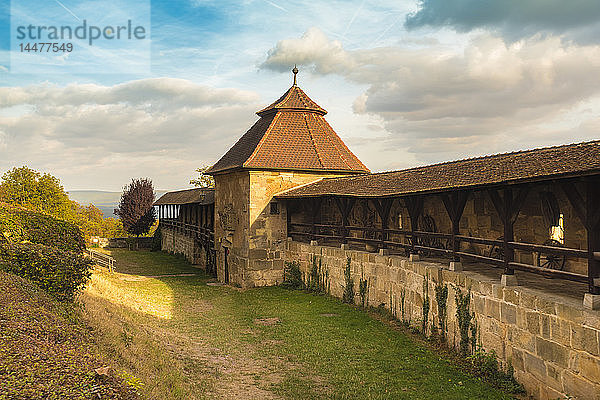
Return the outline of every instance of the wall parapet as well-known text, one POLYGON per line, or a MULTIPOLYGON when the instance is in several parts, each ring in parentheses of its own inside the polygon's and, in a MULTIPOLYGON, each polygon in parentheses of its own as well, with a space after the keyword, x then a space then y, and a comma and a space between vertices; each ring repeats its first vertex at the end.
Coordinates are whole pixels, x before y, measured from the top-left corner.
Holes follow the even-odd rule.
POLYGON ((176 229, 169 227, 161 227, 161 250, 176 254, 182 254, 191 264, 196 265, 206 270, 206 252, 205 250, 194 237, 180 232, 176 229))
MULTIPOLYGON (((419 327, 423 318, 424 279, 428 276, 430 305, 428 324, 438 323, 438 308, 433 293, 436 284, 447 285, 449 290, 447 306, 447 344, 459 343, 460 338, 456 316, 455 293, 471 291, 471 307, 480 330, 480 344, 487 351, 495 350, 501 364, 513 364, 516 379, 523 384, 529 394, 537 399, 565 398, 567 394, 578 399, 600 399, 600 312, 585 309, 580 301, 522 286, 503 287, 500 281, 472 271, 450 271, 446 265, 433 262, 412 262, 403 256, 374 254, 369 252, 308 244, 288 240, 285 257, 286 261, 299 261, 303 273, 309 273, 313 256, 321 257, 323 265, 328 273, 331 295, 342 298, 346 258, 351 258, 351 271, 355 284, 361 279, 368 281, 367 304, 376 307, 383 305, 399 318, 403 313, 405 321, 419 327)), ((360 302, 359 296, 355 296, 355 302, 360 302)))

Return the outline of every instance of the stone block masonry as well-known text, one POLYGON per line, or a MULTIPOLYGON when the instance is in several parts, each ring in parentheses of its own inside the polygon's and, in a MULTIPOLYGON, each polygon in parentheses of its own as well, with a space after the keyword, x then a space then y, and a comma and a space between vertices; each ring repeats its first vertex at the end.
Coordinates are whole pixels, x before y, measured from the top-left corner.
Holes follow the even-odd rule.
MULTIPOLYGON (((429 275, 429 296, 431 302, 428 325, 438 324, 437 307, 435 300, 435 284, 448 284, 449 291, 447 307, 448 344, 452 345, 460 340, 456 318, 455 294, 458 289, 465 293, 471 289, 471 309, 475 314, 480 333, 481 346, 487 351, 494 350, 502 364, 512 363, 517 380, 524 385, 529 395, 540 400, 564 398, 568 395, 578 399, 600 400, 600 312, 583 309, 581 302, 544 293, 524 287, 502 287, 499 282, 474 272, 464 271, 451 271, 439 263, 411 262, 404 257, 373 254, 366 252, 300 243, 289 240, 284 258, 288 261, 299 261, 304 274, 309 272, 312 256, 321 257, 323 265, 329 274, 331 294, 341 299, 345 283, 344 272, 347 257, 351 257, 351 269, 357 292, 359 279, 366 279, 369 283, 367 299, 368 305, 376 307, 382 305, 401 319, 401 300, 404 296, 404 318, 415 326, 421 326, 423 303, 423 284, 425 276, 429 275)), ((355 299, 358 305, 361 298, 357 295, 355 299)))
POLYGON ((191 263, 203 269, 206 269, 206 253, 204 249, 195 238, 183 234, 171 228, 161 227, 161 249, 173 254, 181 254, 191 263))

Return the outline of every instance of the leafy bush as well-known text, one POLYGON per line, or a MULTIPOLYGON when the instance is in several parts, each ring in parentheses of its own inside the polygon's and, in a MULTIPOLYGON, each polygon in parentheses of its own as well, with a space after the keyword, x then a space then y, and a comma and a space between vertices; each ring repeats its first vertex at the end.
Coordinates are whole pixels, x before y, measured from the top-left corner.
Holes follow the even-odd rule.
POLYGON ((509 362, 506 372, 499 367, 496 354, 494 350, 488 353, 481 349, 476 351, 470 356, 468 358, 472 365, 474 374, 479 377, 483 378, 492 383, 493 385, 502 389, 509 393, 516 394, 525 393, 523 386, 514 379, 514 370, 511 363, 509 362))
POLYGON ((304 288, 304 283, 302 279, 302 273, 300 269, 300 264, 294 261, 292 262, 286 262, 284 269, 284 278, 281 286, 287 287, 291 289, 300 289, 304 288))
POLYGON ((0 246, 0 269, 5 271, 28 279, 60 300, 72 300, 75 294, 84 287, 91 275, 92 262, 80 254, 34 243, 14 243, 2 242, 0 246))
POLYGON ((66 192, 60 183, 59 179, 47 173, 43 174, 27 167, 27 166, 13 168, 2 175, 0 187, 0 201, 18 206, 55 217, 55 218, 66 219, 71 215, 71 203, 66 192))
POLYGON ((11 242, 19 242, 26 241, 58 248, 62 250, 80 253, 85 248, 85 244, 83 236, 79 228, 74 224, 54 218, 50 216, 20 208, 14 207, 0 202, 0 233, 11 242))

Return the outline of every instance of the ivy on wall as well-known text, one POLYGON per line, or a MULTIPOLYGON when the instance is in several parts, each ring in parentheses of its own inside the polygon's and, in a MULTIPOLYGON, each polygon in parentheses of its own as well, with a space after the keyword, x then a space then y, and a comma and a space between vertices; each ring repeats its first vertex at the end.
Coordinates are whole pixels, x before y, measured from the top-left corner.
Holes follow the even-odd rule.
POLYGON ((438 330, 441 342, 445 342, 447 330, 447 310, 448 288, 447 284, 436 283, 435 290, 435 294, 438 312, 438 330))
POLYGON ((354 298, 355 294, 354 287, 354 281, 351 275, 351 259, 349 256, 347 259, 346 266, 344 271, 344 275, 345 283, 342 299, 344 303, 354 304, 354 298))

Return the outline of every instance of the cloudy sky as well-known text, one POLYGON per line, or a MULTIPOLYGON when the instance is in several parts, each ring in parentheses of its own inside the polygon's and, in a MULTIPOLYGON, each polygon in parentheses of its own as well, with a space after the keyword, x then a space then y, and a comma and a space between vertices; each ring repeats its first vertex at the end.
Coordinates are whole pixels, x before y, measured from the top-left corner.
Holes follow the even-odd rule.
MULTIPOLYGON (((144 12, 139 6, 119 10, 135 20, 151 20, 149 46, 130 49, 93 49, 95 70, 73 54, 52 67, 42 63, 23 68, 13 42, 15 18, 29 18, 29 13, 0 0, 0 173, 14 166, 26 165, 58 176, 67 189, 118 190, 133 177, 150 177, 158 189, 186 188, 195 168, 215 162, 257 119, 255 112, 281 95, 291 84, 291 68, 298 63, 300 86, 319 104, 329 111, 328 120, 347 144, 372 171, 391 170, 466 157, 596 139, 600 137, 600 2, 596 0, 528 0, 318 1, 252 0, 239 1, 203 0, 152 1, 144 12)), ((94 13, 75 0, 38 0, 46 11, 36 14, 39 23, 50 24, 43 17, 75 24, 94 13)), ((115 14, 102 9, 107 25, 115 14)))

